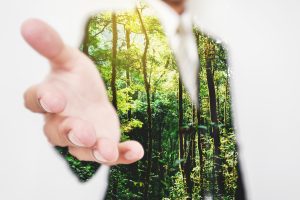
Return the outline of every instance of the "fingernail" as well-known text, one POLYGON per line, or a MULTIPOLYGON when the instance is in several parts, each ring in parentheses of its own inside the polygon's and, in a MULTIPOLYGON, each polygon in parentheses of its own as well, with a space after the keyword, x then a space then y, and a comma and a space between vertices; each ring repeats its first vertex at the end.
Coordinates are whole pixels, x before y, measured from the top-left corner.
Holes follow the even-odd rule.
POLYGON ((104 163, 104 162, 108 162, 109 161, 105 159, 99 152, 100 151, 94 150, 93 151, 93 155, 97 161, 104 163))
POLYGON ((44 110, 45 111, 49 113, 51 113, 51 112, 46 103, 41 99, 40 98, 39 103, 44 110))
POLYGON ((74 133, 75 132, 70 131, 67 136, 70 142, 77 146, 82 147, 86 146, 85 145, 81 143, 79 139, 78 139, 74 133))
POLYGON ((126 160, 133 160, 137 158, 135 157, 137 157, 135 153, 131 151, 130 151, 126 153, 125 154, 124 156, 126 160))

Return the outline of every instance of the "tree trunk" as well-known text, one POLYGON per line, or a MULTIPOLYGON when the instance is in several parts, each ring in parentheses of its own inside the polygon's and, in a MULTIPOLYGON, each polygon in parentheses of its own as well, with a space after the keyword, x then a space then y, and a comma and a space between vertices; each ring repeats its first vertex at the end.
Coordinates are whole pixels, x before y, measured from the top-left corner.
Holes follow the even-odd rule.
POLYGON ((203 144, 202 137, 204 132, 202 128, 198 127, 201 125, 204 125, 204 122, 202 118, 201 117, 201 108, 202 110, 201 98, 199 101, 199 107, 197 113, 197 117, 198 129, 197 127, 198 133, 198 150, 199 154, 200 172, 199 174, 200 178, 200 195, 201 199, 204 199, 205 192, 203 187, 204 185, 204 167, 203 150, 203 144))
POLYGON ((214 142, 215 165, 215 172, 217 177, 218 189, 218 193, 221 197, 224 193, 224 179, 222 171, 222 161, 220 157, 221 156, 220 149, 220 138, 218 126, 217 106, 214 79, 212 71, 212 59, 208 58, 206 61, 206 70, 207 80, 209 92, 210 106, 211 120, 213 124, 212 131, 212 135, 214 142))
POLYGON ((117 22, 117 17, 115 13, 113 13, 112 16, 112 32, 113 36, 112 52, 112 73, 111 82, 112 98, 112 102, 113 106, 117 109, 117 96, 116 81, 116 77, 117 69, 116 71, 117 55, 117 43, 118 39, 117 22))
POLYGON ((149 45, 149 40, 147 32, 140 12, 141 11, 137 10, 138 16, 140 21, 143 34, 144 34, 145 44, 144 52, 142 58, 142 64, 144 81, 144 85, 146 93, 147 103, 147 122, 148 122, 147 126, 148 138, 147 155, 147 164, 145 180, 144 187, 144 199, 148 199, 149 191, 150 179, 152 164, 152 141, 153 143, 152 134, 152 116, 150 90, 150 82, 148 81, 147 62, 147 56, 149 45))
POLYGON ((189 128, 183 127, 183 85, 181 80, 179 76, 179 84, 178 105, 178 112, 179 119, 178 123, 179 133, 179 137, 180 147, 179 145, 180 151, 180 160, 181 160, 180 164, 183 177, 183 181, 185 184, 185 188, 188 195, 188 200, 192 199, 192 197, 193 183, 191 178, 192 164, 192 158, 193 144, 192 135, 194 134, 192 129, 190 126, 189 128))
POLYGON ((192 199, 193 189, 194 184, 191 177, 191 173, 193 168, 193 152, 192 154, 193 149, 194 137, 195 133, 193 128, 191 126, 185 134, 188 136, 186 137, 188 142, 188 148, 184 150, 187 152, 185 166, 186 184, 186 188, 188 196, 188 198, 186 199, 190 200, 192 199))
MULTIPOLYGON (((130 29, 127 28, 125 29, 126 33, 126 42, 127 50, 129 50, 131 46, 130 36, 131 32, 130 29)), ((129 88, 131 84, 130 81, 130 73, 129 66, 127 66, 126 69, 126 80, 127 88, 129 88)), ((129 122, 131 119, 132 111, 131 113, 131 108, 129 108, 127 112, 127 118, 129 122)), ((128 91, 127 94, 127 98, 129 99, 130 95, 128 91)), ((129 102, 129 100, 127 100, 128 104, 129 102)))
POLYGON ((85 34, 83 42, 83 50, 84 54, 90 57, 89 52, 89 46, 90 36, 89 29, 91 21, 92 20, 89 20, 85 27, 85 34))
MULTIPOLYGON (((112 16, 112 32, 113 36, 112 41, 112 62, 111 60, 112 66, 112 72, 111 81, 112 99, 112 103, 116 110, 118 109, 117 106, 117 99, 116 82, 116 78, 117 68, 116 64, 117 54, 117 43, 118 39, 117 24, 117 17, 115 13, 113 13, 112 16)), ((113 180, 113 193, 116 194, 117 194, 118 182, 115 180, 113 180)), ((115 196, 112 197, 114 198, 112 199, 117 200, 117 197, 115 196)))
POLYGON ((183 160, 184 158, 184 144, 183 127, 182 129, 183 123, 183 87, 182 82, 179 76, 179 83, 178 100, 178 115, 179 119, 178 121, 179 139, 179 143, 180 163, 183 179, 183 181, 185 181, 184 164, 183 160))
MULTIPOLYGON (((200 86, 201 80, 201 73, 202 67, 200 64, 198 73, 199 77, 198 88, 199 92, 198 99, 198 108, 196 108, 197 120, 197 131, 198 141, 197 139, 199 157, 200 169, 199 178, 200 176, 200 198, 203 200, 205 196, 204 183, 204 156, 203 158, 204 143, 203 139, 202 139, 205 132, 203 128, 200 128, 200 126, 204 126, 204 120, 201 116, 202 112, 202 100, 200 95, 201 85, 200 86)), ((195 34, 197 46, 199 50, 200 44, 200 38, 201 36, 199 31, 195 30, 194 34, 195 34)), ((200 54, 199 57, 200 59, 200 54)))
POLYGON ((194 183, 191 177, 192 171, 195 165, 195 141, 196 129, 194 128, 195 120, 195 108, 193 103, 192 106, 192 126, 191 126, 184 132, 185 136, 185 142, 187 145, 184 150, 187 155, 186 156, 185 168, 186 184, 186 188, 188 196, 187 200, 188 199, 191 200, 193 196, 193 191, 194 183))
MULTIPOLYGON (((216 98, 217 102, 217 110, 218 108, 217 113, 219 114, 218 119, 221 121, 223 121, 222 115, 223 113, 220 106, 220 99, 218 98, 216 98)), ((216 88, 216 96, 219 96, 220 95, 219 90, 220 92, 220 87, 219 89, 220 86, 217 80, 216 79, 216 84, 217 84, 215 88, 216 88)))
MULTIPOLYGON (((227 102, 228 88, 228 78, 230 77, 227 76, 225 93, 224 108, 224 115, 223 113, 224 117, 224 121, 223 122, 226 127, 227 127, 227 102)), ((227 128, 226 129, 227 131, 227 128)))
POLYGON ((196 117, 197 113, 196 108, 193 103, 193 129, 192 142, 193 140, 192 145, 192 164, 193 168, 196 167, 196 159, 195 161, 196 153, 196 132, 197 128, 196 130, 197 124, 196 117))

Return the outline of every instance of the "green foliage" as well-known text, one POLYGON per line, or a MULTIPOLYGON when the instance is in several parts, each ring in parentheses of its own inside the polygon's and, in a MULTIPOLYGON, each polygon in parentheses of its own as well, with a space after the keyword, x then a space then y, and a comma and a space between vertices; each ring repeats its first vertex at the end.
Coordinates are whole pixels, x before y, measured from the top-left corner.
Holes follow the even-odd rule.
MULTIPOLYGON (((194 29, 195 36, 197 40, 201 68, 199 74, 200 83, 199 88, 200 114, 199 119, 187 92, 183 90, 183 101, 179 102, 178 82, 179 76, 176 63, 165 36, 157 18, 151 16, 148 8, 139 9, 142 15, 150 42, 147 54, 147 79, 150 85, 150 104, 152 116, 152 128, 153 138, 150 182, 146 183, 147 156, 137 163, 126 166, 118 166, 111 169, 110 183, 106 199, 143 199, 145 186, 149 184, 149 199, 189 199, 188 187, 192 187, 192 199, 203 199, 204 194, 214 195, 218 199, 233 199, 237 188, 237 151, 231 113, 231 104, 229 82, 229 74, 226 51, 223 46, 198 30, 194 29), (211 118, 210 100, 208 85, 206 67, 210 60, 212 64, 211 69, 215 86, 216 96, 217 122, 213 122, 211 118), (179 113, 178 106, 182 102, 183 112, 183 125, 179 128, 183 129, 184 155, 182 160, 179 154, 179 129, 178 125, 179 113), (220 159, 222 164, 219 172, 224 178, 225 192, 221 198, 216 192, 221 189, 217 182, 216 159, 220 159), (216 155, 215 139, 211 131, 217 127, 220 140, 220 155, 216 155), (192 181, 188 186, 187 175, 192 181), (207 54, 209 49, 209 58, 207 54)), ((117 44, 116 81, 115 85, 116 89, 117 109, 121 122, 122 141, 131 140, 138 140, 144 147, 146 156, 149 150, 148 144, 149 140, 147 133, 148 122, 147 107, 147 97, 144 82, 144 74, 142 68, 142 61, 145 45, 145 39, 138 16, 136 12, 117 12, 117 25, 118 39, 117 44)), ((109 99, 113 98, 111 81, 112 77, 112 35, 111 13, 102 13, 91 18, 87 35, 88 39, 83 45, 88 51, 88 56, 95 62, 108 90, 109 99)), ((95 163, 85 163, 77 160, 69 154, 63 153, 73 170, 81 180, 86 180, 91 177, 98 167, 95 163)))
POLYGON ((67 148, 57 147, 56 146, 56 150, 64 157, 68 164, 70 168, 77 176, 80 182, 85 182, 87 181, 95 174, 98 169, 100 165, 94 162, 88 162, 80 161, 73 156, 69 153, 67 148))
POLYGON ((125 133, 131 132, 133 129, 138 128, 142 128, 143 124, 144 123, 138 120, 134 119, 132 120, 131 120, 126 124, 124 125, 123 130, 122 132, 125 133))

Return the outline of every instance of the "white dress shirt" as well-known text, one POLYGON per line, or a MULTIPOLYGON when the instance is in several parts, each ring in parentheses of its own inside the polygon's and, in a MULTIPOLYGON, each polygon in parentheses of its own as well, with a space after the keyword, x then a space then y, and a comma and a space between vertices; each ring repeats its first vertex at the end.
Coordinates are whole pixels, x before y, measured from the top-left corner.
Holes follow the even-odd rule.
POLYGON ((190 9, 188 4, 186 4, 184 12, 180 15, 172 8, 163 1, 161 0, 145 0, 156 12, 165 32, 166 35, 169 40, 170 47, 173 51, 176 60, 180 75, 185 87, 190 95, 193 102, 197 105, 198 94, 197 79, 197 74, 199 67, 199 60, 197 47, 196 40, 193 33, 193 19, 191 14, 190 9))

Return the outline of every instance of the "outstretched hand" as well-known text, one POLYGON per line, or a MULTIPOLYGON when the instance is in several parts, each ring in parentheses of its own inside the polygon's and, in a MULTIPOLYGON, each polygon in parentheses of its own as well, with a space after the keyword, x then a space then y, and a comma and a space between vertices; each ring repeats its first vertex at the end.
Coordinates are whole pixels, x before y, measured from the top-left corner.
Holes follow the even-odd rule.
POLYGON ((24 94, 25 104, 26 108, 36 113, 42 113, 45 117, 44 132, 50 143, 56 146, 68 147, 70 153, 80 160, 87 161, 95 161, 100 163, 109 165, 124 164, 129 164, 140 160, 144 154, 143 148, 140 143, 133 141, 127 141, 120 144, 120 126, 118 117, 114 108, 108 99, 106 92, 105 86, 94 64, 90 59, 77 49, 66 46, 61 39, 57 32, 45 23, 39 20, 32 19, 23 23, 21 31, 24 38, 32 48, 48 59, 51 65, 51 70, 43 82, 29 88, 24 94))

